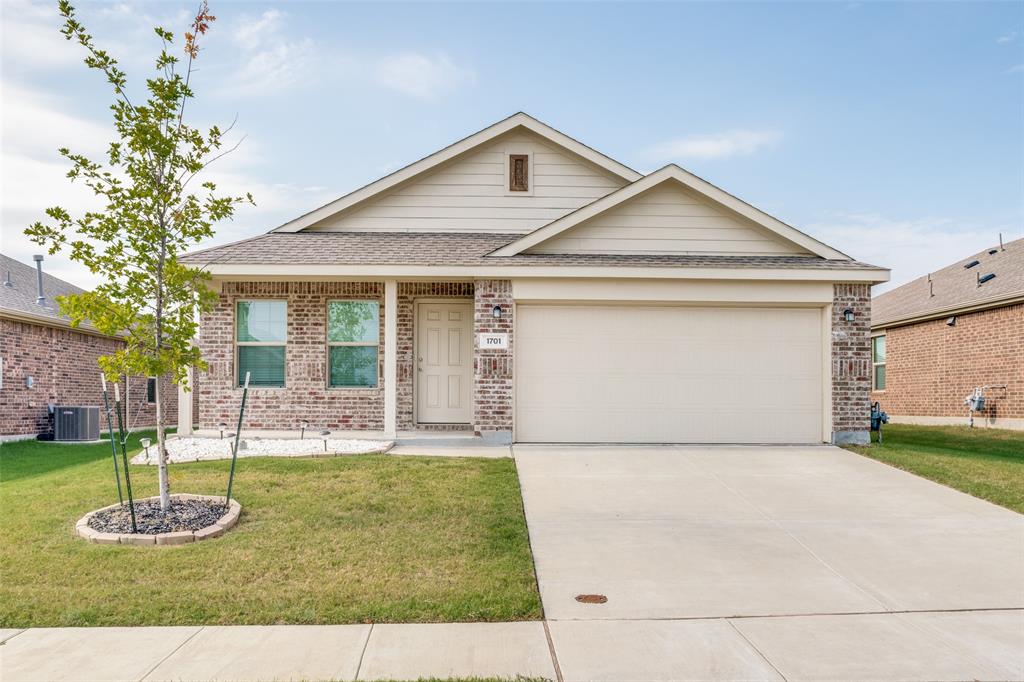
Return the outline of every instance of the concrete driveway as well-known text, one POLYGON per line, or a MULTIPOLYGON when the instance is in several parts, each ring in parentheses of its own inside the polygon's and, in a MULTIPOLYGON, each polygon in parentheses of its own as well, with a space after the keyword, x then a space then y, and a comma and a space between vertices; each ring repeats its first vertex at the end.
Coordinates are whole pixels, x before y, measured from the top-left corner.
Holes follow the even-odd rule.
POLYGON ((690 679, 733 665, 723 677, 810 679, 1017 679, 1024 674, 1024 577, 1024 516, 846 451, 829 446, 697 446, 607 447, 518 445, 514 447, 543 604, 565 679, 690 679), (607 595, 606 604, 583 604, 574 599, 581 594, 607 595), (628 667, 606 677, 598 673, 624 661, 628 667), (685 651, 684 640, 705 655, 685 651))

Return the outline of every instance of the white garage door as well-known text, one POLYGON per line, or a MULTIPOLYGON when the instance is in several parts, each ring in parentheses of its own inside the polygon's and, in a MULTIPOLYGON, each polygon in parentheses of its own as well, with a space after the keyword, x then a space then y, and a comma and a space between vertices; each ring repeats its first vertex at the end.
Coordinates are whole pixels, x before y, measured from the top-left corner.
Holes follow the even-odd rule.
POLYGON ((558 305, 519 305, 515 333, 516 371, 516 439, 522 442, 813 443, 822 441, 822 310, 810 308, 744 308, 558 305))

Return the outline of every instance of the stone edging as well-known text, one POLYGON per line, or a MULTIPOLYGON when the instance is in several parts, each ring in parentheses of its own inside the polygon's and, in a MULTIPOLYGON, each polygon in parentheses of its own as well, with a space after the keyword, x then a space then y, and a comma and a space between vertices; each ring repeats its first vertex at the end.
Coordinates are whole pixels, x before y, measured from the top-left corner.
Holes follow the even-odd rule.
MULTIPOLYGON (((147 546, 158 545, 163 546, 184 544, 219 537, 236 524, 240 515, 241 507, 237 500, 232 499, 228 511, 214 524, 195 531, 183 531, 155 534, 109 533, 95 530, 88 525, 92 516, 100 512, 121 507, 118 503, 90 512, 76 522, 76 534, 92 543, 101 544, 142 545, 147 546)), ((227 499, 223 496, 214 496, 187 494, 173 494, 170 498, 181 500, 206 500, 223 503, 227 499)), ((159 500, 158 496, 136 500, 136 502, 159 500)))

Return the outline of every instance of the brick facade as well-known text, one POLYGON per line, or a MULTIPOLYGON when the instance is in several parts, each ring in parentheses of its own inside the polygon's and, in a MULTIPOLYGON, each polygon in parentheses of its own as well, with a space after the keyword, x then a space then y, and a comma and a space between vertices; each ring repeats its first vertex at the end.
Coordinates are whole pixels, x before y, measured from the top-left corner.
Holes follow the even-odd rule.
POLYGON ((955 326, 948 326, 946 317, 886 330, 886 389, 871 393, 871 399, 879 401, 883 409, 894 417, 945 417, 962 419, 966 424, 967 412, 963 400, 977 386, 1007 385, 1006 389, 986 390, 986 411, 975 416, 975 424, 995 420, 1024 420, 1024 303, 957 316, 955 326))
POLYGON ((832 314, 832 407, 833 443, 867 442, 870 428, 870 399, 871 377, 870 334, 871 304, 870 284, 835 284, 832 314), (843 318, 847 309, 854 311, 854 321, 848 322, 843 318))
POLYGON ((511 280, 476 280, 475 286, 474 324, 475 340, 482 333, 506 333, 509 337, 508 349, 475 349, 474 364, 474 431, 486 437, 502 440, 511 440, 513 421, 513 390, 514 312, 511 280), (502 313, 500 320, 493 317, 494 305, 501 305, 502 313))
MULTIPOLYGON (((98 358, 116 352, 122 345, 121 340, 60 327, 54 327, 2 318, 0 322, 0 355, 3 361, 3 384, 0 390, 0 436, 32 435, 51 432, 48 403, 71 406, 103 406, 98 358), (29 390, 26 379, 33 376, 34 386, 29 390)), ((132 377, 122 388, 126 404, 126 418, 130 428, 154 426, 156 421, 155 404, 146 403, 146 380, 142 377, 132 377)), ((175 425, 177 418, 177 388, 168 382, 163 382, 168 425, 175 425)), ((105 420, 101 418, 101 430, 106 430, 105 420)))
POLYGON ((236 387, 234 345, 235 306, 238 300, 267 299, 287 301, 287 330, 285 388, 250 388, 244 427, 256 429, 298 429, 300 420, 308 420, 312 429, 383 430, 383 352, 379 357, 377 388, 327 388, 326 308, 328 300, 347 299, 369 299, 381 301, 379 338, 383 339, 383 284, 378 282, 226 282, 213 310, 201 317, 199 345, 208 371, 195 373, 199 413, 194 419, 203 428, 215 427, 221 422, 234 424, 237 419, 242 390, 236 387))

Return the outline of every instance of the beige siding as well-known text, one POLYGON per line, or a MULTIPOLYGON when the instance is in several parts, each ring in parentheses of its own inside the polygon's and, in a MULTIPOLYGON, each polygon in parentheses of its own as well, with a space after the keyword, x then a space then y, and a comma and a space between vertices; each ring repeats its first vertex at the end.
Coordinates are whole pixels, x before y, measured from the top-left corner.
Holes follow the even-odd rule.
POLYGON ((623 186, 626 182, 567 151, 544 142, 533 134, 518 131, 506 135, 388 193, 325 220, 309 229, 331 231, 425 231, 525 233, 538 228, 623 186), (510 194, 507 190, 505 153, 531 153, 531 192, 527 195, 510 194))
POLYGON ((638 305, 524 305, 516 306, 516 441, 525 442, 762 443, 818 443, 822 441, 824 377, 823 308, 642 306, 638 305))
POLYGON ((547 241, 539 243, 527 251, 535 253, 566 253, 575 254, 602 253, 643 254, 647 253, 752 255, 802 254, 806 251, 778 237, 766 229, 677 185, 661 185, 639 195, 547 241))

